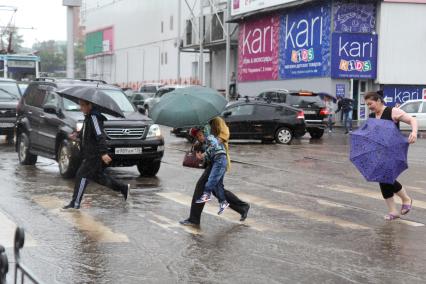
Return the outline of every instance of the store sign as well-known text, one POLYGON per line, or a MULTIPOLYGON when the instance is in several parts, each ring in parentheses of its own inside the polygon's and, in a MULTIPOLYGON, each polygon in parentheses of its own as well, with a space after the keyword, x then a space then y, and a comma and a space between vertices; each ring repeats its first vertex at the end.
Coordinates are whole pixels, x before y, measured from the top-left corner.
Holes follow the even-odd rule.
POLYGON ((332 44, 332 61, 331 74, 332 78, 351 78, 374 79, 376 78, 377 63, 377 35, 342 33, 344 34, 337 33, 333 33, 332 44))
POLYGON ((109 53, 113 52, 114 48, 114 38, 113 27, 87 33, 86 35, 85 48, 85 52, 86 56, 96 55, 100 54, 109 53))
POLYGON ((396 104, 402 104, 410 100, 426 99, 426 85, 422 85, 418 86, 414 85, 388 85, 383 88, 384 98, 386 105, 390 106, 394 106, 396 104))
POLYGON ((376 22, 375 18, 376 12, 376 2, 364 2, 343 0, 339 0, 334 2, 334 11, 333 15, 334 23, 334 31, 337 32, 367 33, 370 33, 374 31, 376 22))
POLYGON ((300 1, 301 0, 232 0, 231 12, 231 16, 234 16, 262 9, 284 4, 300 1))
POLYGON ((241 24, 239 28, 239 49, 238 80, 241 82, 245 81, 268 80, 274 80, 278 79, 278 46, 279 24, 279 16, 268 16, 259 19, 241 24))
POLYGON ((31 61, 15 60, 10 60, 8 61, 7 62, 7 66, 10 68, 34 68, 36 67, 35 63, 36 65, 35 61, 31 61))
POLYGON ((328 76, 330 71, 329 61, 330 55, 330 39, 331 33, 330 29, 331 23, 331 7, 329 3, 323 2, 322 4, 302 9, 294 10, 281 16, 280 47, 280 79, 287 79, 313 77, 321 77, 328 76))
POLYGON ((345 84, 336 84, 336 95, 337 99, 339 97, 346 97, 345 86, 345 84))

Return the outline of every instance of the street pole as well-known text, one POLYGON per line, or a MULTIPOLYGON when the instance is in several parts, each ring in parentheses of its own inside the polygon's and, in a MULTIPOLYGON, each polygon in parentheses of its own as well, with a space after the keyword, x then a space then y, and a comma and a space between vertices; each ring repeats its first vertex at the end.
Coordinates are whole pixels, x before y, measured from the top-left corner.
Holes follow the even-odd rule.
POLYGON ((181 8, 182 4, 182 0, 178 0, 178 8, 177 27, 177 34, 178 32, 177 41, 177 83, 180 84, 181 82, 181 66, 180 68, 181 63, 181 59, 180 44, 182 40, 181 35, 181 15, 182 11, 181 8))
POLYGON ((67 69, 66 67, 67 72, 66 73, 68 78, 74 78, 74 14, 73 16, 74 7, 70 6, 67 6, 67 69))
POLYGON ((225 85, 226 93, 226 98, 229 102, 230 98, 230 53, 231 47, 230 30, 229 26, 231 25, 227 22, 230 19, 231 15, 231 0, 227 1, 226 19, 225 26, 226 40, 225 71, 225 81, 226 87, 225 85))
POLYGON ((203 68, 204 62, 204 52, 203 48, 204 36, 204 29, 203 10, 203 1, 200 0, 200 15, 199 19, 200 23, 199 27, 200 29, 199 33, 200 47, 200 52, 199 57, 200 55, 199 62, 199 79, 200 85, 204 86, 204 72, 203 68))

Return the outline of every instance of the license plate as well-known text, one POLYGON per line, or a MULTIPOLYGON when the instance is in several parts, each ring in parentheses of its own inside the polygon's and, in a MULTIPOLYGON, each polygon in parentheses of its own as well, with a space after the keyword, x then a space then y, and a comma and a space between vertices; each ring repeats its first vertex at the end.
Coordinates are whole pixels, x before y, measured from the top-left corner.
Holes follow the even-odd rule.
POLYGON ((317 112, 313 110, 307 110, 303 112, 306 114, 317 114, 317 112))
POLYGON ((0 128, 11 128, 15 126, 15 124, 13 123, 0 123, 0 128))
POLYGON ((142 154, 142 148, 115 148, 115 154, 120 155, 129 155, 142 154))

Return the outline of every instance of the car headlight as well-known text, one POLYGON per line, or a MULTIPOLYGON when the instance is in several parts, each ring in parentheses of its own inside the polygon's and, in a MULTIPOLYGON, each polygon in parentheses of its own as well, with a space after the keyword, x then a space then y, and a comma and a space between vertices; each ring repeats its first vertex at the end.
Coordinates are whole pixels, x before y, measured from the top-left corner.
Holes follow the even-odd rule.
POLYGON ((161 130, 159 125, 155 124, 154 124, 149 127, 149 131, 147 137, 148 138, 154 137, 158 137, 161 136, 161 130))
POLYGON ((83 122, 77 122, 76 127, 76 131, 79 132, 81 131, 83 126, 83 122))

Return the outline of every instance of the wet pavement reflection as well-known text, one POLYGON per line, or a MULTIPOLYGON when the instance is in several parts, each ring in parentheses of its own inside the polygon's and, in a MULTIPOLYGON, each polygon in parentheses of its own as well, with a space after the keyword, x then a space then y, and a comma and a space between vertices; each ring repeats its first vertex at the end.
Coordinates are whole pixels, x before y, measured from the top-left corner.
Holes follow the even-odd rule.
POLYGON ((246 222, 239 222, 240 215, 229 209, 221 216, 217 215, 217 201, 213 200, 205 207, 200 228, 184 227, 177 222, 189 216, 189 208, 195 184, 202 171, 182 167, 183 154, 191 146, 186 140, 169 135, 166 127, 166 152, 159 174, 154 178, 139 177, 136 167, 109 169, 110 174, 132 186, 131 198, 125 203, 119 194, 93 183, 89 185, 80 211, 65 212, 59 209, 71 198, 74 181, 60 178, 57 163, 40 157, 36 166, 20 166, 13 146, 2 143, 0 147, 0 186, 2 194, 0 201, 0 243, 5 245, 9 260, 13 259, 12 241, 15 225, 23 226, 27 233, 27 241, 22 252, 23 261, 46 283, 378 283, 426 283, 424 271, 426 260, 425 224, 426 210, 426 183, 425 174, 426 140, 419 140, 409 151, 409 168, 400 179, 414 199, 414 210, 403 220, 388 222, 383 220, 386 208, 377 185, 365 182, 348 160, 348 136, 340 133, 325 134, 322 140, 312 140, 307 137, 294 141, 291 145, 263 144, 256 141, 231 141, 230 148, 233 165, 225 180, 225 187, 252 205, 246 222))

